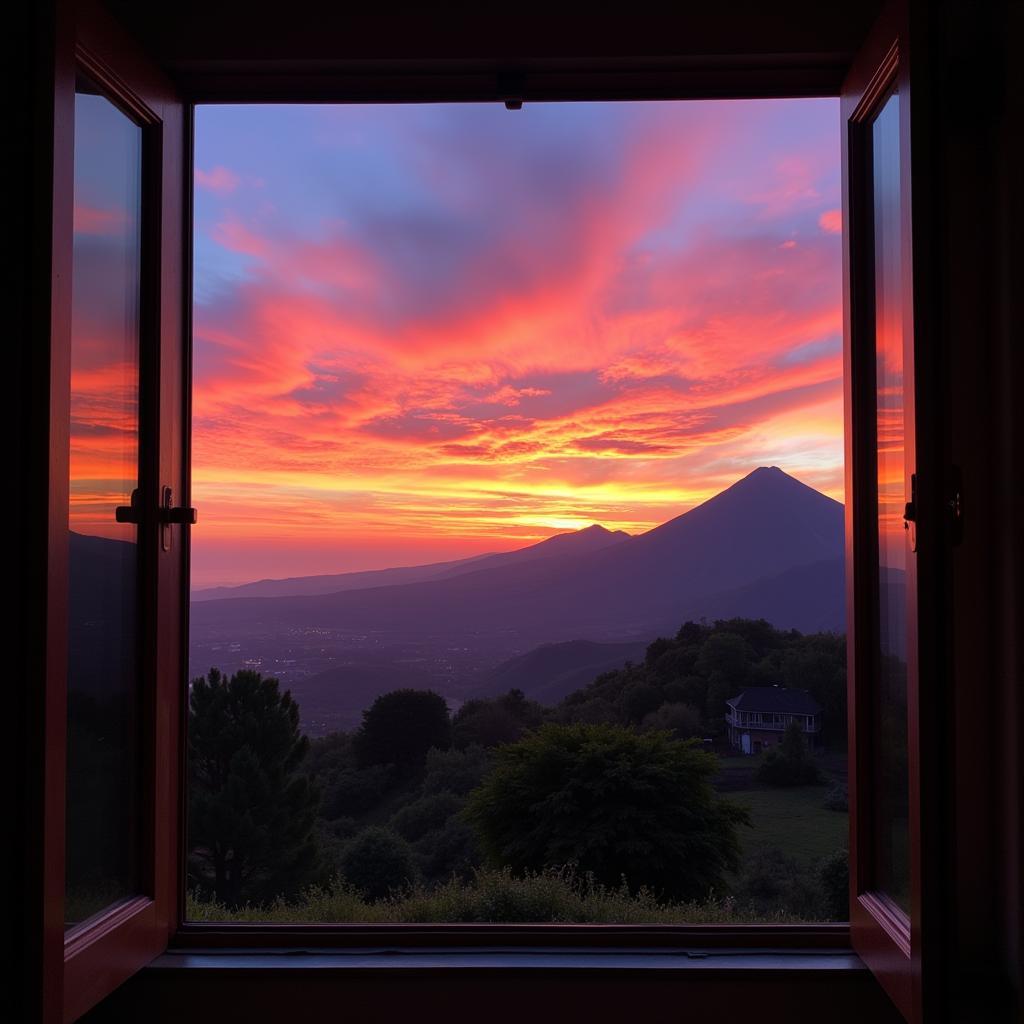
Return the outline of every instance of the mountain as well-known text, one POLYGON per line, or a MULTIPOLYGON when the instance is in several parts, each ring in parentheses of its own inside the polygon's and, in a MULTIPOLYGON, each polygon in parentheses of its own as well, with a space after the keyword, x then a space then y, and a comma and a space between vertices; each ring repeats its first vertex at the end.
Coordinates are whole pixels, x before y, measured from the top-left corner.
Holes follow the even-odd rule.
MULTIPOLYGON (((765 618, 779 629, 798 629, 802 632, 845 632, 845 563, 836 559, 797 566, 777 575, 758 580, 745 586, 697 599, 690 606, 685 617, 692 620, 740 617, 745 618, 765 618)), ((679 627, 671 622, 666 624, 667 629, 673 630, 679 627)))
POLYGON ((603 672, 622 667, 626 661, 642 662, 647 646, 646 642, 600 643, 583 640, 573 640, 555 644, 546 644, 504 662, 492 671, 475 687, 472 695, 478 697, 494 696, 515 688, 522 690, 529 698, 545 704, 555 704, 568 694, 586 685, 603 672))
MULTIPOLYGON (((235 598, 202 602, 193 606, 192 628, 225 636, 235 631, 256 632, 314 629, 346 630, 393 636, 458 638, 479 645, 502 640, 518 647, 576 639, 608 641, 648 639, 667 623, 678 623, 735 590, 737 603, 755 601, 773 622, 774 609, 743 590, 777 577, 776 596, 786 585, 785 574, 797 568, 832 562, 840 573, 844 532, 842 505, 773 467, 758 469, 699 506, 642 535, 595 545, 618 535, 586 531, 546 541, 547 555, 488 556, 466 565, 456 575, 352 592, 287 597, 235 598)), ((813 595, 799 601, 790 595, 795 628, 814 628, 807 614, 820 603, 813 595)), ((814 583, 810 580, 790 582, 795 590, 814 583)))
POLYGON ((258 597, 307 596, 413 583, 434 579, 449 578, 468 572, 510 565, 573 553, 596 551, 630 538, 624 531, 610 531, 598 524, 579 531, 556 535, 522 549, 418 566, 279 579, 267 579, 233 587, 217 587, 194 591, 191 596, 192 603, 236 597, 258 597))

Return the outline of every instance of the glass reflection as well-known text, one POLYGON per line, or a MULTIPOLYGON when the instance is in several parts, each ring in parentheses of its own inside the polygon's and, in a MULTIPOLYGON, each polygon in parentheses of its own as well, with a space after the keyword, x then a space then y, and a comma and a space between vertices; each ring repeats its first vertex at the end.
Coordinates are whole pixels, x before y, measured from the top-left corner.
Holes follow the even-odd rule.
POLYGON ((878 553, 878 679, 877 722, 876 885, 909 912, 908 812, 906 571, 911 538, 903 517, 910 490, 905 455, 903 313, 901 235, 899 120, 898 96, 894 93, 883 105, 872 126, 873 217, 874 225, 878 553))
POLYGON ((138 486, 139 452, 138 422, 141 171, 141 130, 85 80, 78 80, 75 109, 74 216, 70 421, 68 742, 66 786, 66 924, 79 923, 114 902, 138 892, 138 846, 139 794, 137 728, 138 675, 136 602, 138 587, 137 525, 115 521, 115 508, 131 505, 138 486))

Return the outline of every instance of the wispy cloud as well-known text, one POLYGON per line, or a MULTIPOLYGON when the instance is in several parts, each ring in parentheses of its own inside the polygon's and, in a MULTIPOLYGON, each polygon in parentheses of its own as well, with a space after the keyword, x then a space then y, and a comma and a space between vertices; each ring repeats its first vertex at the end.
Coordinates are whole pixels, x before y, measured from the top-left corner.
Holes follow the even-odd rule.
POLYGON ((841 498, 840 250, 837 236, 838 150, 832 101, 535 107, 524 119, 482 107, 330 109, 265 124, 274 146, 254 147, 245 117, 219 107, 200 111, 199 153, 206 164, 267 180, 259 198, 208 189, 198 219, 197 279, 206 275, 195 317, 194 476, 211 558, 214 538, 249 535, 281 550, 321 546, 324 571, 353 565, 351 553, 362 537, 382 564, 409 559, 409 551, 456 553, 510 546, 557 531, 556 522, 593 522, 636 531, 674 516, 761 463, 778 464, 841 498))

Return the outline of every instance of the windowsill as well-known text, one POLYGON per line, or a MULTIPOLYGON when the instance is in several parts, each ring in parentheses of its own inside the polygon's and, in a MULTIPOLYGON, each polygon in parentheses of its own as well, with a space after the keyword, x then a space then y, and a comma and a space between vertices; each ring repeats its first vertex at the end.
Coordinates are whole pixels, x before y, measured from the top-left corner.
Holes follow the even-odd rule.
POLYGON ((649 971, 728 972, 739 974, 830 972, 845 973, 868 970, 858 956, 849 950, 816 950, 717 949, 587 950, 534 948, 524 951, 500 947, 471 949, 455 948, 425 952, 418 949, 377 946, 344 951, 291 948, 270 949, 257 952, 241 949, 177 951, 163 954, 150 963, 150 969, 162 971, 212 970, 228 973, 275 970, 292 971, 415 971, 494 971, 645 972, 649 971))

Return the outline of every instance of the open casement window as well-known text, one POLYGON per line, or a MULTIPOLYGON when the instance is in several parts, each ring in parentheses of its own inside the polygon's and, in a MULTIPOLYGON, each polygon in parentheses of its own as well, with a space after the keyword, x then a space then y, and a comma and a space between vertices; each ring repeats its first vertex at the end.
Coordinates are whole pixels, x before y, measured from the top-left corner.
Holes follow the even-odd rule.
POLYGON ((924 384, 935 373, 934 354, 924 344, 927 308, 917 306, 922 268, 912 266, 922 238, 912 219, 912 197, 921 174, 911 162, 911 137, 921 151, 921 131, 911 133, 911 78, 907 4, 889 4, 851 67, 842 92, 844 221, 848 656, 851 843, 851 942, 908 1021, 923 1019, 938 942, 939 915, 928 909, 938 890, 935 864, 940 846, 928 843, 937 834, 942 772, 936 754, 941 681, 937 639, 947 634, 941 619, 941 565, 958 516, 958 501, 946 488, 934 431, 924 429, 934 396, 924 384))
POLYGON ((56 55, 53 262, 52 344, 48 627, 45 874, 44 1019, 75 1020, 166 947, 178 915, 178 786, 186 541, 183 524, 185 398, 184 108, 164 79, 99 7, 70 3, 60 8, 56 55))
MULTIPOLYGON (((342 929, 181 927, 184 875, 181 830, 186 609, 188 400, 187 375, 189 116, 168 81, 98 6, 69 2, 58 6, 55 125, 50 490, 46 695, 44 1020, 75 1020, 175 941, 180 946, 380 945, 381 930, 342 929)), ((923 953, 934 938, 927 912, 927 842, 940 775, 927 773, 937 738, 921 695, 930 665, 918 636, 939 636, 938 612, 917 597, 938 592, 940 490, 932 454, 920 442, 922 354, 914 311, 910 74, 905 2, 891 4, 858 54, 842 91, 846 271, 847 547, 850 670, 851 934, 853 944, 908 1020, 920 1020, 925 1000, 923 953)), ((846 943, 845 929, 784 926, 774 929, 548 928, 543 945, 835 947, 846 943)), ((541 933, 497 929, 436 927, 390 931, 387 945, 523 945, 541 933)), ((261 87, 250 98, 288 100, 261 87)), ((732 94, 717 78, 703 92, 732 94)), ((244 99, 245 80, 229 98, 244 99)))

